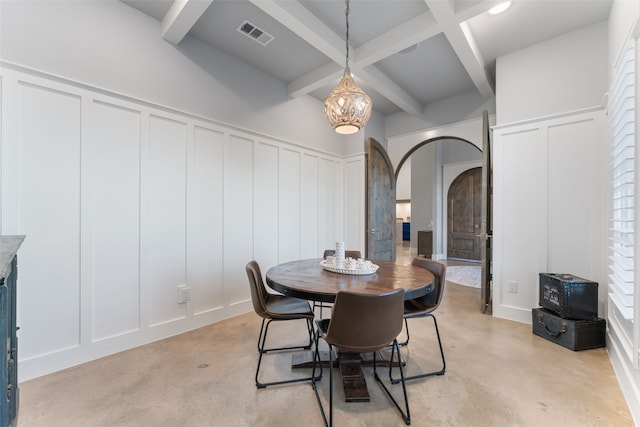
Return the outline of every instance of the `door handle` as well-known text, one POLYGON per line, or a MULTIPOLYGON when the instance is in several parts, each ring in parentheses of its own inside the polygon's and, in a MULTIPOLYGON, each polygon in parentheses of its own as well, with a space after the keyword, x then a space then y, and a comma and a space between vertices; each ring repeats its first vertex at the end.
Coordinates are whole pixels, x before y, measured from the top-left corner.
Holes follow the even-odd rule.
POLYGON ((486 239, 484 240, 489 240, 487 239, 494 237, 490 234, 486 233, 485 232, 483 237, 483 234, 478 234, 474 236, 479 237, 486 239))

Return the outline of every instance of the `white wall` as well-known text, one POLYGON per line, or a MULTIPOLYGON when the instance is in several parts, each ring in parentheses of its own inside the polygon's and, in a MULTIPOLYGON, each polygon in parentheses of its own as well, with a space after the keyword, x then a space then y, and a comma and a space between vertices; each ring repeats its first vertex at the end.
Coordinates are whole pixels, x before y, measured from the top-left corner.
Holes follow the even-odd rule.
POLYGON ((498 126, 494 129, 494 195, 493 240, 494 244, 493 287, 493 312, 494 316, 531 323, 531 308, 538 306, 539 273, 568 273, 599 282, 599 315, 603 317, 607 290, 606 259, 606 179, 606 121, 602 109, 588 112, 562 115, 521 124, 498 126), (507 293, 509 281, 517 282, 517 293, 507 293))
MULTIPOLYGON (((396 218, 401 218, 403 223, 411 219, 411 202, 403 202, 401 203, 396 203, 396 218)), ((396 242, 402 242, 402 233, 396 235, 396 242), (400 237, 400 239, 397 238, 400 237)))
POLYGON ((440 173, 440 162, 437 154, 436 144, 430 143, 415 151, 410 158, 414 167, 411 168, 411 192, 412 208, 410 242, 411 248, 417 249, 417 235, 418 231, 429 230, 432 223, 437 227, 435 215, 435 207, 434 200, 436 179, 440 173))
POLYGON ((603 316, 606 291, 606 202, 607 198, 606 183, 607 148, 606 123, 601 105, 607 89, 607 29, 604 21, 498 58, 496 112, 498 125, 494 129, 494 270, 493 315, 531 323, 531 308, 538 305, 538 272, 570 273, 600 282, 599 313, 603 316), (517 281, 518 293, 506 293, 508 281, 517 281))
POLYGON ((640 16, 640 2, 633 0, 614 0, 611 9, 608 24, 608 56, 607 67, 609 82, 611 79, 615 64, 621 55, 628 41, 634 37, 633 33, 637 26, 638 20, 640 16))
POLYGON ((398 174, 396 182, 396 200, 410 200, 411 198, 411 158, 410 156, 403 164, 398 174))
MULTIPOLYGON (((454 123, 424 129, 387 138, 388 153, 391 161, 396 169, 401 160, 411 149, 425 141, 434 138, 449 136, 465 139, 482 150, 482 112, 474 118, 454 123)), ((495 116, 490 115, 489 118, 490 125, 495 123, 495 116)))
POLYGON ((374 110, 369 121, 363 130, 365 132, 360 132, 355 135, 363 135, 359 146, 354 146, 354 148, 358 148, 360 150, 353 150, 350 146, 346 148, 345 155, 353 153, 357 153, 365 150, 366 144, 368 138, 373 138, 384 146, 386 144, 385 135, 385 118, 376 112, 374 110))
POLYGON ((601 105, 607 88, 607 22, 603 21, 498 58, 496 65, 496 104, 497 124, 508 124, 537 117, 558 114, 583 108, 601 105))
POLYGON ((491 116, 495 114, 495 98, 493 97, 487 99, 482 97, 475 91, 473 91, 435 102, 426 106, 423 111, 421 116, 414 116, 403 112, 385 117, 385 127, 386 137, 393 138, 413 133, 418 133, 428 129, 432 129, 458 123, 476 119, 482 116, 483 111, 487 110, 491 116))
POLYGON ((208 324, 250 310, 245 263, 255 258, 264 268, 293 259, 321 256, 322 251, 346 236, 348 246, 364 248, 364 159, 360 132, 357 153, 344 157, 345 141, 326 125, 320 102, 310 97, 288 99, 284 84, 190 38, 176 48, 160 39, 158 23, 120 2, 0 2, 0 48, 2 233, 28 235, 20 253, 19 329, 21 381, 208 324), (192 301, 178 305, 178 285, 190 285, 192 301))
POLYGON ((27 238, 20 252, 20 288, 18 299, 21 381, 251 310, 244 264, 254 258, 265 268, 294 259, 317 257, 341 235, 342 199, 342 159, 241 129, 128 100, 38 76, 2 69, 2 234, 25 234, 27 238), (178 285, 191 287, 192 302, 178 305, 178 285))
POLYGON ((292 99, 288 97, 286 84, 208 45, 187 37, 176 47, 161 38, 160 22, 119 1, 28 0, 2 0, 0 4, 0 59, 15 63, 142 100, 162 105, 299 143, 336 154, 344 154, 345 140, 330 128, 322 115, 323 107, 320 101, 309 96, 292 99))

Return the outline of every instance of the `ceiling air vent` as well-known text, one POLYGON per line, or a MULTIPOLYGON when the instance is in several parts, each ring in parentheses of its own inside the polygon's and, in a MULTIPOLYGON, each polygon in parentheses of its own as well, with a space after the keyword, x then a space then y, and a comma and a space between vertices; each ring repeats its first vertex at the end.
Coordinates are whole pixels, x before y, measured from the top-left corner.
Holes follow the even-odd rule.
POLYGON ((275 38, 265 31, 259 28, 247 20, 243 21, 237 29, 241 33, 254 40, 264 46, 265 46, 275 38))

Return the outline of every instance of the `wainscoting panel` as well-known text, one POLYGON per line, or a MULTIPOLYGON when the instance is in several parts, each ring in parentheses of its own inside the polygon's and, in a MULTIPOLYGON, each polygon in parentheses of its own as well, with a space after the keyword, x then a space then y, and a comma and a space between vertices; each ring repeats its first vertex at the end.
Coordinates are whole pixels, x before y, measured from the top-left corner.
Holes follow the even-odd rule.
POLYGON ((144 276, 149 290, 150 304, 149 316, 151 327, 185 317, 184 306, 177 304, 178 296, 178 286, 186 283, 185 242, 186 234, 186 147, 187 123, 151 114, 149 122, 149 168, 144 174, 146 180, 142 188, 147 194, 146 200, 149 210, 143 220, 145 226, 142 236, 149 261, 148 270, 144 276))
POLYGON ((300 186, 300 206, 301 210, 300 215, 300 258, 305 259, 317 257, 319 252, 318 239, 318 219, 320 214, 319 207, 318 193, 319 177, 319 156, 306 153, 302 157, 302 162, 300 186))
POLYGON ((366 188, 365 190, 365 163, 364 156, 357 157, 353 157, 345 161, 345 185, 346 189, 345 202, 345 223, 346 225, 342 239, 348 243, 350 249, 359 249, 365 257, 365 221, 364 216, 357 213, 361 212, 365 212, 366 188))
POLYGON ((318 254, 322 254, 325 249, 335 248, 335 243, 340 236, 341 230, 341 223, 338 217, 328 213, 341 211, 341 181, 341 164, 333 159, 322 157, 319 162, 318 173, 318 248, 318 254))
POLYGON ((19 279, 18 302, 20 357, 26 360, 80 346, 80 165, 81 143, 81 98, 73 93, 19 81, 16 100, 9 104, 3 102, 4 109, 19 108, 19 122, 11 124, 18 127, 17 139, 9 142, 18 145, 18 157, 13 160, 18 162, 17 221, 19 233, 28 235, 19 254, 19 279))
POLYGON ((251 259, 253 252, 253 180, 253 149, 255 141, 251 137, 235 134, 231 134, 228 141, 225 174, 224 229, 224 257, 225 273, 224 277, 225 301, 227 305, 234 305, 249 301, 250 295, 245 268, 246 263, 251 259))
POLYGON ((546 248, 545 234, 539 230, 546 230, 546 210, 544 205, 546 189, 546 145, 538 127, 531 127, 511 133, 506 133, 495 139, 494 148, 494 259, 501 261, 494 269, 493 311, 495 316, 511 318, 515 317, 524 320, 536 303, 537 289, 535 285, 538 273, 546 269, 546 265, 541 265, 541 261, 546 259, 546 252, 542 258, 540 250, 546 248), (518 293, 509 293, 507 284, 510 280, 517 283, 518 293))
MULTIPOLYGON (((277 144, 260 141, 255 145, 254 166, 254 213, 253 217, 254 231, 254 248, 253 259, 257 260, 262 269, 278 264, 279 231, 278 224, 278 200, 279 156, 280 148, 277 144)), ((251 260, 247 259, 245 263, 251 260)))
POLYGON ((87 124, 82 149, 82 253, 88 256, 83 256, 82 269, 82 279, 89 296, 91 327, 90 340, 97 341, 140 330, 140 158, 141 142, 141 113, 121 106, 94 101, 87 103, 87 124))
POLYGON ((195 125, 192 129, 193 140, 188 147, 187 204, 187 284, 191 289, 191 300, 186 306, 194 315, 201 315, 214 311, 224 308, 224 252, 223 241, 224 219, 223 215, 224 185, 224 144, 225 136, 222 131, 208 128, 203 125, 195 125))
POLYGON ((300 201, 301 157, 301 151, 287 148, 283 148, 280 152, 279 175, 279 204, 278 211, 279 245, 278 249, 280 262, 286 262, 299 259, 300 255, 300 221, 301 205, 300 201))
POLYGON ((2 224, 2 234, 23 234, 27 236, 19 254, 18 330, 20 382, 251 311, 250 294, 244 267, 249 260, 257 258, 264 272, 276 264, 304 257, 318 257, 344 235, 345 223, 358 228, 363 196, 362 158, 351 160, 349 189, 344 188, 343 157, 318 151, 295 142, 285 141, 42 73, 5 67, 1 71, 2 224), (179 302, 179 286, 189 287, 191 300, 179 302), (344 212, 346 192, 352 200, 348 214, 344 212))
MULTIPOLYGON (((590 111, 569 112, 565 114, 513 125, 502 125, 494 129, 494 259, 501 261, 494 264, 493 312, 495 316, 531 323, 531 308, 538 306, 539 273, 544 272, 575 274, 600 283, 606 283, 606 209, 596 202, 606 199, 605 160, 607 156, 604 131, 604 112, 596 109, 590 111), (508 292, 510 282, 516 282, 516 292, 508 292)), ((601 312, 606 296, 606 286, 601 286, 599 299, 601 312)))
POLYGON ((548 128, 548 212, 548 270, 555 272, 566 272, 592 280, 601 272, 596 269, 601 259, 607 256, 604 252, 592 260, 594 248, 602 246, 600 242, 607 236, 601 232, 604 228, 590 226, 602 222, 606 216, 606 206, 601 202, 607 175, 602 167, 604 158, 608 155, 604 134, 602 139, 595 137, 599 132, 598 122, 590 117, 585 120, 562 123, 548 128))

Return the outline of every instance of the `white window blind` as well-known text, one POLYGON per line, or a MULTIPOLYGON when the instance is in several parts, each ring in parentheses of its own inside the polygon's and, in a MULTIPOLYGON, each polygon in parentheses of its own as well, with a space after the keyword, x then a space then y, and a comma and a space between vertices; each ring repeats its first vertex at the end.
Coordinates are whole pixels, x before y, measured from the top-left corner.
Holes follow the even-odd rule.
POLYGON ((609 275, 609 295, 612 312, 619 329, 618 334, 626 339, 629 348, 633 348, 634 292, 634 277, 635 201, 635 101, 634 97, 635 85, 635 48, 631 48, 624 53, 615 71, 609 95, 609 114, 611 190, 610 244, 609 275))

